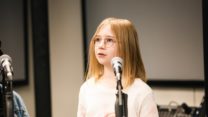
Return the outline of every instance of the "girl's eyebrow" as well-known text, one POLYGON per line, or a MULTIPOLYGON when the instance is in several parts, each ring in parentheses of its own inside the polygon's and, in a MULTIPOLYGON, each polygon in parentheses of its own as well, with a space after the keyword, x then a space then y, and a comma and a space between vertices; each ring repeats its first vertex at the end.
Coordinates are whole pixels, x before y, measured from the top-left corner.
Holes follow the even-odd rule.
POLYGON ((116 38, 113 36, 107 36, 105 37, 116 38))
MULTIPOLYGON (((111 37, 109 38, 115 38, 115 36, 108 35, 104 35, 104 37, 109 37, 107 38, 111 37)), ((101 35, 97 35, 94 37, 103 37, 101 35)))

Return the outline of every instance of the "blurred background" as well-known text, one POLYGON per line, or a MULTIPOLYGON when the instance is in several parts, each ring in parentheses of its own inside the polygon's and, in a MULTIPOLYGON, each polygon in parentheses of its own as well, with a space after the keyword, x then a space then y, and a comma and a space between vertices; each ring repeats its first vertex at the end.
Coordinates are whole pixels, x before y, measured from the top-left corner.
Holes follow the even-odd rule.
POLYGON ((191 107, 199 107, 205 95, 205 86, 204 84, 205 74, 203 38, 203 23, 202 0, 133 0, 124 1, 116 0, 88 0, 18 0, 14 1, 10 0, 2 0, 0 3, 0 12, 1 16, 0 23, 0 38, 2 42, 1 47, 4 53, 10 55, 12 58, 15 76, 14 79, 14 90, 18 92, 22 97, 27 107, 31 117, 75 117, 77 109, 79 88, 84 81, 84 76, 87 58, 88 44, 92 35, 96 29, 96 27, 105 17, 115 17, 129 19, 134 23, 138 32, 140 40, 140 45, 145 66, 147 70, 148 83, 152 88, 154 92, 156 103, 161 106, 165 107, 169 105, 177 106, 184 103, 191 107))

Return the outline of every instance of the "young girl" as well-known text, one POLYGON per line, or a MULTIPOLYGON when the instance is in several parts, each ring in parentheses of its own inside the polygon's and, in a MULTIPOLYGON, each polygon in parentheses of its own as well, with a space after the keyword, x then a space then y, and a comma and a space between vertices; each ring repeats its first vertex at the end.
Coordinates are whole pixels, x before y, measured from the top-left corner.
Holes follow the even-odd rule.
POLYGON ((111 18, 107 18, 102 21, 98 27, 90 42, 89 55, 89 61, 88 65, 86 81, 80 88, 79 100, 77 116, 80 117, 115 117, 115 107, 117 88, 116 90, 117 82, 111 63, 112 57, 119 57, 123 59, 122 71, 122 83, 123 89, 122 91, 128 95, 127 105, 128 113, 128 117, 158 117, 158 113, 156 104, 154 100, 152 91, 150 87, 145 83, 146 79, 145 71, 141 56, 138 42, 138 38, 136 30, 132 23, 128 20, 124 19, 111 18))

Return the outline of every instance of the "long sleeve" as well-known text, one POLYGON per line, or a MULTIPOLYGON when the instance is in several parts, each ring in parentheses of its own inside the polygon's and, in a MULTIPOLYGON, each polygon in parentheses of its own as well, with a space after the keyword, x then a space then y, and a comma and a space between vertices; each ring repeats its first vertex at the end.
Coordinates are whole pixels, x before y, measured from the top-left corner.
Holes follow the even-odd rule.
POLYGON ((77 113, 77 117, 85 117, 86 109, 85 110, 84 97, 84 88, 83 87, 85 86, 81 86, 79 94, 78 108, 77 113))
POLYGON ((140 117, 159 117, 158 112, 157 105, 155 103, 152 93, 149 94, 144 98, 140 108, 141 109, 137 111, 140 112, 140 117))
POLYGON ((128 116, 131 117, 156 117, 160 116, 158 114, 157 106, 155 102, 153 92, 152 90, 146 83, 139 79, 136 79, 129 89, 127 90, 128 98, 128 116))
POLYGON ((14 114, 18 117, 30 117, 25 104, 23 101, 23 100, 19 94, 17 92, 13 91, 13 95, 14 107, 14 114))

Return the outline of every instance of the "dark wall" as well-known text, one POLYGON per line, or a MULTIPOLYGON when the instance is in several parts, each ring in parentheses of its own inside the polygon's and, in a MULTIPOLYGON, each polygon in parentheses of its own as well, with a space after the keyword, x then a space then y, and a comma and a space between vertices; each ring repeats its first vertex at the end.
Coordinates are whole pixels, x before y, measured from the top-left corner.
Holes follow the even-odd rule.
POLYGON ((50 76, 49 49, 49 45, 48 26, 48 1, 46 0, 31 0, 31 4, 32 22, 32 34, 33 42, 34 70, 35 95, 36 109, 36 116, 39 117, 51 117, 51 99, 50 80, 50 76))

